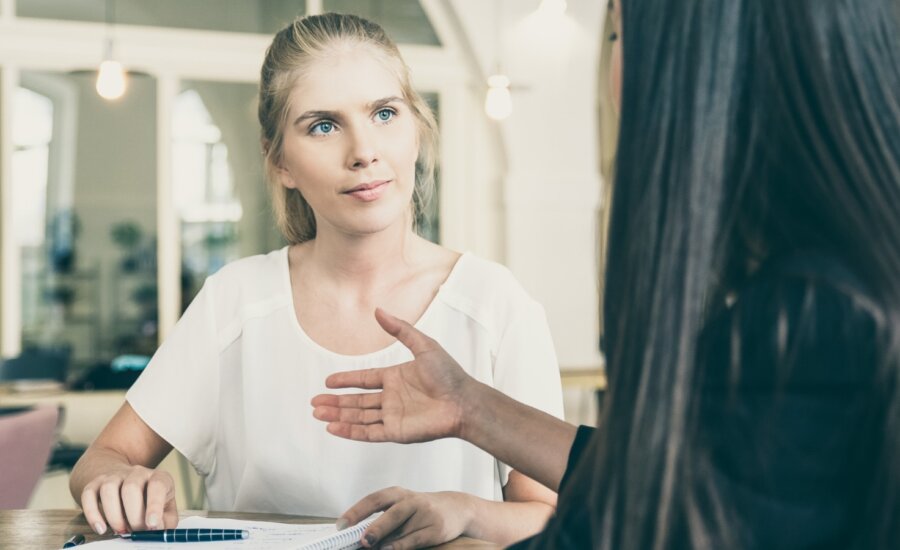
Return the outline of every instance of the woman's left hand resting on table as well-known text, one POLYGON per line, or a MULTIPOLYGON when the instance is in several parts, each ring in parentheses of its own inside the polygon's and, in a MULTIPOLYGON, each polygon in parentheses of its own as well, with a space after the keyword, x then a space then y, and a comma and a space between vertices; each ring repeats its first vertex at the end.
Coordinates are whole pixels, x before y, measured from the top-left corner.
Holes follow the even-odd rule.
POLYGON ((339 528, 353 525, 379 511, 385 512, 371 524, 363 535, 364 544, 368 547, 379 545, 383 549, 403 550, 437 545, 456 538, 465 532, 471 521, 471 507, 467 501, 471 496, 457 492, 419 493, 398 487, 391 487, 368 495, 347 510, 337 524, 339 528))
POLYGON ((336 526, 341 528, 353 525, 377 512, 385 512, 365 530, 362 538, 364 547, 397 550, 405 550, 433 546, 450 541, 460 536, 467 536, 506 545, 538 532, 555 509, 556 494, 518 472, 512 471, 504 491, 506 502, 489 501, 461 492, 420 493, 397 487, 387 488, 368 495, 355 504, 342 515, 336 526))

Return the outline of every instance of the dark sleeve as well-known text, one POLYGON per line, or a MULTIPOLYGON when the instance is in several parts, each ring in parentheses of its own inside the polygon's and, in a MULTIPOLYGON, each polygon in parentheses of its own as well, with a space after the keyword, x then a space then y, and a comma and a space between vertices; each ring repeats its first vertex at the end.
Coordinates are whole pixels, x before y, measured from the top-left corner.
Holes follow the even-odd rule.
MULTIPOLYGON (((575 438, 569 452, 567 467, 560 482, 559 491, 561 493, 580 459, 585 454, 585 450, 591 437, 595 433, 596 429, 592 427, 582 425, 578 427, 575 438)), ((527 538, 509 547, 512 550, 524 550, 534 547, 539 547, 539 535, 527 538)))
POLYGON ((595 428, 583 425, 578 427, 573 444, 570 450, 566 469, 560 482, 559 488, 558 492, 562 492, 578 461, 582 456, 590 438, 596 430, 595 428))
POLYGON ((705 365, 700 365, 703 376, 697 435, 692 460, 706 465, 709 483, 736 519, 729 531, 734 540, 720 542, 749 548, 820 548, 849 543, 860 522, 879 449, 876 379, 878 369, 875 315, 865 293, 846 285, 789 276, 765 281, 742 292, 734 306, 709 325, 705 365))

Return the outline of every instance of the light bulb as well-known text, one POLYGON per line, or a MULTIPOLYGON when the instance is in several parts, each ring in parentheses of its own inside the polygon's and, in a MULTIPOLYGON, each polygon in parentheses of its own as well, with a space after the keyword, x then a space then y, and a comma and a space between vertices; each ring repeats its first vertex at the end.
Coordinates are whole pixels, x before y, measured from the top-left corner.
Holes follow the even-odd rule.
POLYGON ((120 98, 124 93, 126 89, 126 78, 124 70, 120 62, 109 59, 105 59, 101 64, 99 68, 96 84, 96 90, 99 95, 105 99, 112 100, 120 98))
POLYGON ((487 116, 494 120, 502 120, 508 117, 512 111, 512 105, 509 87, 510 83, 508 78, 503 75, 496 74, 488 77, 488 89, 484 106, 487 116))

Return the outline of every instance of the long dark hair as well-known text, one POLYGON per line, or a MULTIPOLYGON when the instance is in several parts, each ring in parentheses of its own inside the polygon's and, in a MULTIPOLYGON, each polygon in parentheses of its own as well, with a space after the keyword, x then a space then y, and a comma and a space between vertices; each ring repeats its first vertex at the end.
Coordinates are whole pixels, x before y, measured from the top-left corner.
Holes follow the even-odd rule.
MULTIPOLYGON (((624 67, 621 118, 607 268, 605 314, 609 394, 589 456, 575 470, 561 499, 559 517, 579 517, 581 525, 591 524, 593 548, 657 548, 688 540, 693 547, 727 539, 728 502, 710 503, 711 496, 701 494, 703 470, 687 458, 691 434, 702 419, 692 415, 698 396, 694 384, 699 358, 698 345, 713 302, 739 287, 769 258, 811 248, 824 251, 852 269, 871 292, 880 309, 881 359, 884 381, 883 449, 876 459, 878 485, 869 492, 871 514, 864 518, 855 545, 886 548, 898 535, 897 520, 900 515, 900 394, 897 387, 900 332, 900 28, 896 0, 626 0, 622 3, 624 67), (566 504, 575 501, 589 504, 578 510, 566 504), (690 520, 676 525, 675 514, 690 520)), ((563 543, 567 536, 560 521, 554 539, 563 543)))

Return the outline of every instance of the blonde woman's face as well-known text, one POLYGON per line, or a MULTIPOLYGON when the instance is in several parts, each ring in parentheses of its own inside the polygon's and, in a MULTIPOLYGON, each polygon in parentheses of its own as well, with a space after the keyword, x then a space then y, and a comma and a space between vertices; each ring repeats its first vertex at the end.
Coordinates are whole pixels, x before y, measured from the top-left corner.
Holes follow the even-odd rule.
POLYGON ((415 183, 415 163, 419 152, 416 117, 404 100, 400 83, 394 74, 364 47, 356 47, 314 62, 300 77, 289 98, 289 114, 284 131, 282 162, 279 172, 282 185, 299 190, 315 214, 318 234, 330 230, 353 235, 371 234, 401 223, 409 223, 410 206, 415 183))

